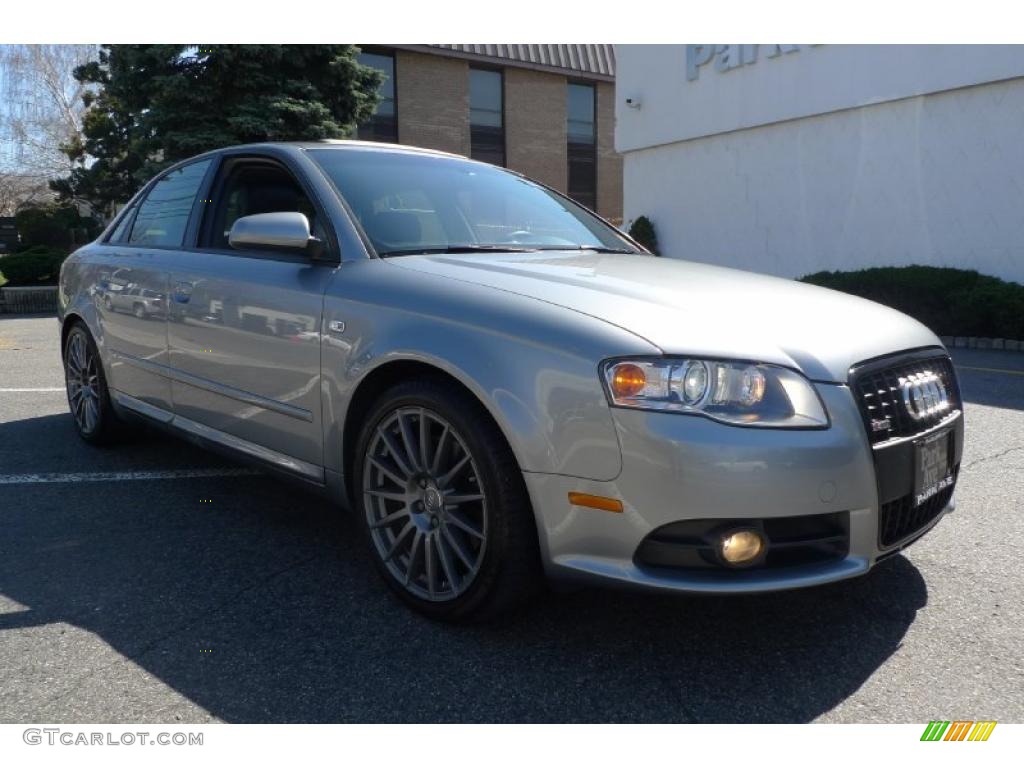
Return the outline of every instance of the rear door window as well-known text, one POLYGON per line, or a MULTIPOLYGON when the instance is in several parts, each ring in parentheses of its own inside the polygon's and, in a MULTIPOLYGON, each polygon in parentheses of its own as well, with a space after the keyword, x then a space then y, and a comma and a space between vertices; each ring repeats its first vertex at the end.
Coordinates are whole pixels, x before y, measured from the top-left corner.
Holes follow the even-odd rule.
POLYGON ((191 212, 201 185, 212 160, 203 160, 172 171, 158 180, 140 205, 132 227, 129 243, 133 245, 159 247, 180 247, 183 243, 191 212))

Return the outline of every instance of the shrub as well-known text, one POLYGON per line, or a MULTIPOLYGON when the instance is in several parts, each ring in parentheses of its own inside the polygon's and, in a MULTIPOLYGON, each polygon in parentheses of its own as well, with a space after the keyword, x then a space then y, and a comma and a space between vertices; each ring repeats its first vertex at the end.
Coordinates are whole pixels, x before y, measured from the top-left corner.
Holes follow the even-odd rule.
POLYGON ((660 255, 656 232, 653 223, 648 217, 642 215, 633 221, 629 229, 628 234, 635 240, 656 255, 660 255))
POLYGON ((36 245, 59 249, 69 249, 73 244, 87 242, 98 234, 98 224, 94 219, 80 216, 76 208, 52 204, 30 206, 22 209, 15 214, 16 226, 21 238, 21 252, 36 245))
POLYGON ((885 267, 846 272, 820 272, 802 277, 801 281, 849 293, 887 305, 914 317, 939 335, 1024 339, 1024 285, 1006 281, 970 270, 913 265, 906 267, 885 267))
POLYGON ((56 285, 61 265, 68 255, 66 250, 39 246, 35 246, 20 252, 0 258, 0 285, 14 286, 56 285))

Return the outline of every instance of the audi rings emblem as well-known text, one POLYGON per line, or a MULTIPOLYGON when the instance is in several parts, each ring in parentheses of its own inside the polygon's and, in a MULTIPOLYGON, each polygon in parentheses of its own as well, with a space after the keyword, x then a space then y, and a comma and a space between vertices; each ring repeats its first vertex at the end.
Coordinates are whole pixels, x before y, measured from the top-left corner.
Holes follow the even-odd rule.
POLYGON ((919 373, 900 378, 900 383, 903 403, 909 415, 916 420, 921 420, 941 413, 949 409, 950 405, 947 391, 940 377, 929 370, 919 373))

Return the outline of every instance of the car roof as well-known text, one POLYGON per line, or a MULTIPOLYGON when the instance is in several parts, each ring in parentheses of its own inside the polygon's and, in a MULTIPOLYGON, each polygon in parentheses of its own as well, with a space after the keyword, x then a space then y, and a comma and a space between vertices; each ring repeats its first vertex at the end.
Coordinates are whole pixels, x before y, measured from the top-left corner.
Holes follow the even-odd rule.
POLYGON ((252 150, 287 147, 291 147, 302 150, 331 148, 380 151, 395 153, 427 155, 468 160, 464 155, 415 146, 382 142, 347 139, 323 139, 310 141, 297 141, 263 142, 229 146, 216 149, 204 154, 211 154, 223 152, 234 152, 240 150, 252 150))

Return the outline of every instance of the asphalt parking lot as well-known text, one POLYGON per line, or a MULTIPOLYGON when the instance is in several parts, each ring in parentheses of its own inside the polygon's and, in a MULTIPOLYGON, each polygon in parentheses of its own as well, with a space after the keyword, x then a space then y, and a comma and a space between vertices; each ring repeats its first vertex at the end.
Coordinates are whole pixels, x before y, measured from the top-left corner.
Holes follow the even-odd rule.
POLYGON ((1024 539, 1024 354, 965 350, 954 353, 966 401, 967 441, 955 512, 910 550, 883 563, 865 578, 815 589, 756 597, 681 598, 595 590, 547 595, 528 611, 501 626, 461 628, 438 625, 415 616, 390 597, 373 571, 351 520, 315 497, 271 477, 239 472, 238 466, 178 440, 147 434, 129 446, 100 450, 78 441, 67 413, 54 318, 0 318, 0 722, 682 721, 699 722, 925 722, 936 719, 1024 721, 1024 572, 1018 547, 1024 539))

